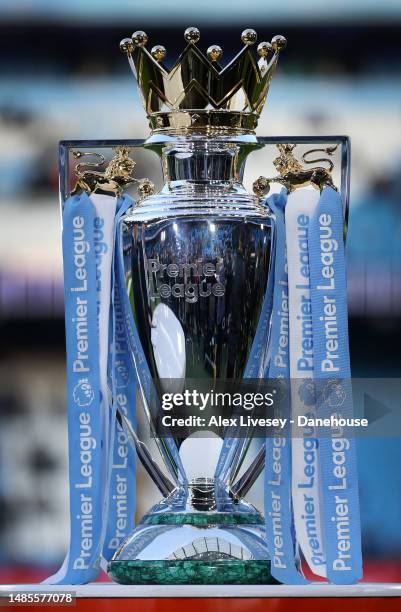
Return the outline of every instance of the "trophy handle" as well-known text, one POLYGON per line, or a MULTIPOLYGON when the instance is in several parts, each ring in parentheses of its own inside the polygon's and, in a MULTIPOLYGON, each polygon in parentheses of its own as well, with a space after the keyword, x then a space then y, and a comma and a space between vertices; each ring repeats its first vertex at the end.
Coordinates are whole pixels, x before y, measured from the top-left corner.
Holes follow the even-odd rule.
POLYGON ((231 491, 235 499, 238 500, 244 497, 251 488, 264 469, 266 451, 264 443, 251 464, 238 481, 231 487, 231 491))
POLYGON ((128 437, 132 445, 135 449, 140 460, 143 466, 163 496, 166 497, 176 488, 167 477, 163 473, 151 455, 148 449, 144 443, 140 441, 128 418, 117 408, 116 415, 117 421, 128 437))

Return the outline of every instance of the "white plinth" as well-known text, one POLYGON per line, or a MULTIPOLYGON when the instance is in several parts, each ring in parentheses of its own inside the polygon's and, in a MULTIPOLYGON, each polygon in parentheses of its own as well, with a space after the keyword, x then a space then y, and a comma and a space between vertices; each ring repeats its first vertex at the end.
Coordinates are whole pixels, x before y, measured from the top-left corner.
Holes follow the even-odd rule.
POLYGON ((252 585, 212 585, 208 586, 198 585, 153 585, 149 586, 121 585, 110 583, 95 583, 87 585, 65 585, 61 586, 38 584, 10 585, 0 585, 0 598, 10 592, 60 592, 64 591, 73 592, 80 598, 186 598, 190 597, 199 598, 273 598, 344 597, 401 597, 401 584, 389 583, 365 583, 348 586, 342 586, 323 584, 314 584, 303 586, 277 585, 266 586, 252 585))

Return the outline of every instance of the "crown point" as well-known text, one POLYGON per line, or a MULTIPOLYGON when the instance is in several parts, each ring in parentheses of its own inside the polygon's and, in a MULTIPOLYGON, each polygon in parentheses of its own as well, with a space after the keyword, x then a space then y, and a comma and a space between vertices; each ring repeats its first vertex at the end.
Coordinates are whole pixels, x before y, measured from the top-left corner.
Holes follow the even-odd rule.
POLYGON ((194 27, 190 27, 185 30, 184 35, 185 40, 189 43, 191 43, 196 44, 200 39, 200 32, 198 28, 194 27))
POLYGON ((280 51, 286 48, 287 45, 287 41, 285 37, 280 35, 276 35, 278 36, 273 37, 271 43, 272 47, 275 52, 280 51))
POLYGON ((132 39, 130 38, 126 38, 120 41, 120 49, 123 53, 130 54, 132 53, 134 49, 134 45, 132 39))
POLYGON ((265 58, 270 54, 272 53, 273 49, 271 43, 267 42, 262 42, 258 45, 257 50, 258 53, 261 57, 265 58))
POLYGON ((148 37, 146 33, 142 31, 137 31, 132 34, 132 41, 135 46, 143 47, 147 45, 148 37))
POLYGON ((242 42, 246 45, 252 45, 256 43, 257 39, 257 34, 255 30, 251 29, 246 29, 241 33, 241 38, 242 42))
POLYGON ((217 45, 212 45, 207 49, 207 53, 208 57, 212 62, 216 62, 221 58, 223 51, 221 47, 217 45))
POLYGON ((155 60, 159 62, 163 60, 166 56, 167 52, 165 47, 161 45, 155 45, 151 50, 151 54, 155 60))

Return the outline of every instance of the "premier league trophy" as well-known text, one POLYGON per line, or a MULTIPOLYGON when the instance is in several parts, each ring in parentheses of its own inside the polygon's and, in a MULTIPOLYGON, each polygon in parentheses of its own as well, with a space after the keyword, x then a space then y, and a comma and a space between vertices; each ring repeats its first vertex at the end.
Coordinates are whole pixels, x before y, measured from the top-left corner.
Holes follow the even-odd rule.
MULTIPOLYGON (((256 31, 248 29, 241 34, 243 48, 223 70, 219 63, 223 49, 213 44, 204 56, 197 45, 200 31, 192 27, 185 31, 187 46, 170 71, 162 64, 167 50, 159 45, 147 51, 147 35, 140 30, 120 43, 137 80, 152 132, 144 146, 161 154, 165 185, 157 195, 143 189, 141 199, 122 219, 122 244, 126 286, 132 316, 144 361, 133 354, 144 410, 152 418, 145 389, 148 375, 160 392, 169 379, 177 391, 182 380, 197 379, 213 383, 220 379, 262 378, 268 358, 271 280, 274 227, 274 216, 262 202, 265 185, 256 182, 252 195, 241 184, 246 156, 259 146, 254 133, 280 53, 287 43, 281 35, 259 45, 255 54, 256 31)), ((108 573, 115 581, 125 583, 227 583, 264 584, 272 582, 263 518, 243 497, 263 468, 263 450, 239 479, 238 474, 251 440, 231 438, 227 428, 225 438, 159 436, 157 443, 170 477, 166 477, 131 430, 138 452, 165 498, 149 510, 109 563, 108 573)))

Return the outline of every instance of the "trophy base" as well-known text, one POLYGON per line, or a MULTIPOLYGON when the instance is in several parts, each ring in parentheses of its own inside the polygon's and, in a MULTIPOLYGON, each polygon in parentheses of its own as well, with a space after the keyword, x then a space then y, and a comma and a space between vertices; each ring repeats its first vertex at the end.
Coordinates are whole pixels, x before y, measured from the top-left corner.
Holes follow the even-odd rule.
POLYGON ((189 499, 182 491, 177 491, 154 507, 144 516, 137 527, 116 552, 108 566, 108 573, 115 582, 126 584, 271 584, 277 583, 271 575, 271 564, 266 542, 264 520, 260 513, 243 499, 234 503, 228 494, 221 497, 219 511, 216 506, 213 481, 199 479, 190 485, 189 499))
POLYGON ((108 568, 108 575, 116 582, 123 584, 141 584, 145 585, 158 584, 168 585, 223 584, 258 584, 262 585, 277 584, 276 580, 270 574, 270 560, 218 560, 214 561, 198 560, 180 560, 149 560, 111 561, 108 568))

